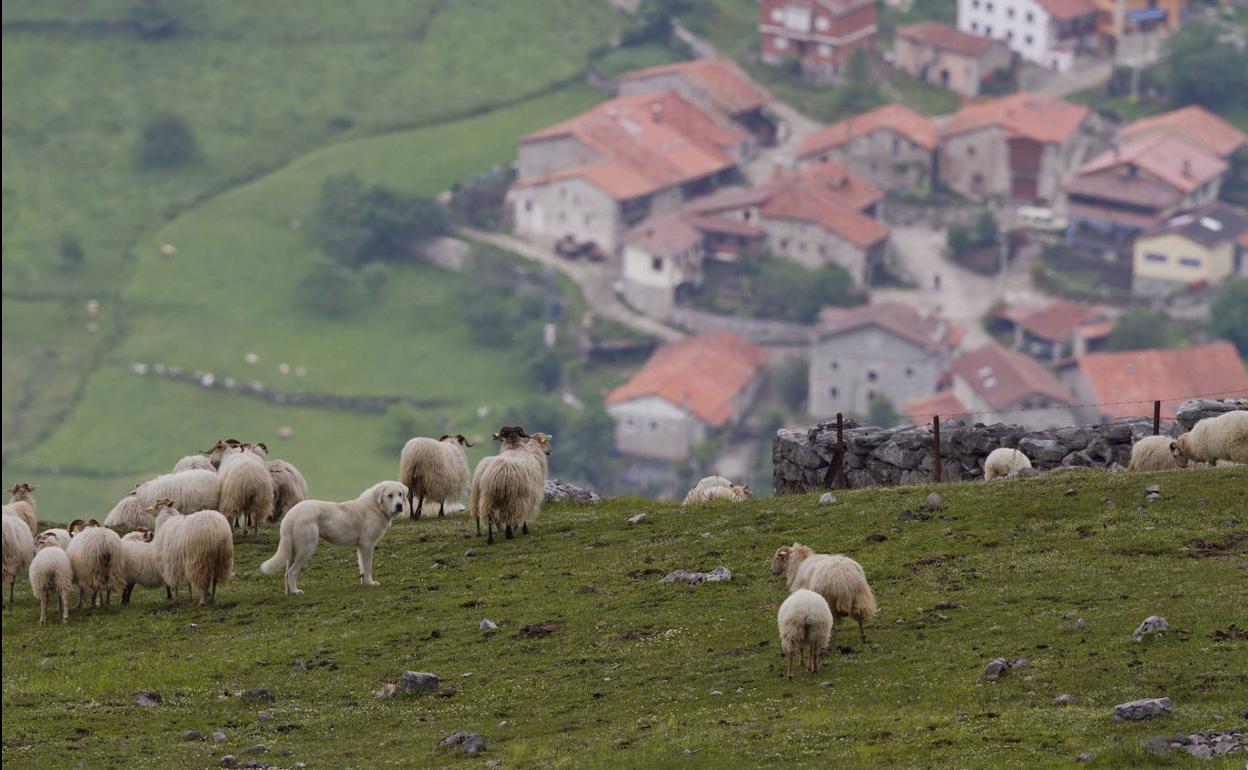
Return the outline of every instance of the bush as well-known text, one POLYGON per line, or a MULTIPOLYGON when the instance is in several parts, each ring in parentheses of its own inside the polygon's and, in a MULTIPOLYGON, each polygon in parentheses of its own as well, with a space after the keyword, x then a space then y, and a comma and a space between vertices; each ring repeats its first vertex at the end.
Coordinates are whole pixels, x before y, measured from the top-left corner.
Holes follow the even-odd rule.
POLYGON ((138 154, 138 163, 140 168, 146 170, 157 170, 177 168, 195 161, 199 156, 198 146, 192 130, 183 118, 172 112, 165 112, 152 116, 144 127, 140 139, 138 154))
POLYGON ((870 402, 867 418, 867 425, 882 427, 892 427, 898 424, 900 417, 891 400, 883 394, 879 394, 870 402))
POLYGON ((63 268, 68 270, 77 268, 83 263, 85 255, 81 245, 77 238, 71 234, 67 234, 62 235, 59 248, 59 252, 63 268))
POLYGON ((297 301, 310 313, 331 318, 341 318, 349 315, 363 305, 367 296, 363 281, 355 272, 335 263, 324 263, 313 266, 297 284, 295 290, 297 301))
POLYGON ((1242 356, 1248 357, 1248 278, 1239 278, 1226 282, 1218 293, 1210 311, 1210 328, 1217 335, 1234 343, 1242 356))
POLYGON ((776 389, 779 394, 781 400, 787 408, 794 412, 799 412, 804 409, 808 397, 809 375, 809 361, 804 357, 793 357, 784 362, 777 370, 775 376, 776 389))
POLYGON ((1248 77, 1248 55, 1230 43, 1222 41, 1222 28, 1206 23, 1190 23, 1182 27, 1168 38, 1163 48, 1163 66, 1167 95, 1174 106, 1197 104, 1215 110, 1220 107, 1234 105, 1240 97, 1242 84, 1248 77))
POLYGON ((1178 346, 1182 341, 1181 335, 1168 318, 1164 314, 1154 311, 1139 309, 1133 309, 1124 313, 1118 318, 1112 331, 1106 341, 1107 350, 1122 351, 1157 348, 1170 348, 1178 346))
POLYGON ((1018 88, 1017 74, 1013 68, 995 70, 989 78, 981 85, 980 94, 986 96, 1003 96, 1016 92, 1018 88))
POLYGON ((554 350, 543 345, 528 357, 528 368, 530 376, 542 391, 550 392, 558 388, 562 380, 562 363, 560 358, 554 350))
POLYGON ((346 174, 325 179, 308 232, 323 252, 343 264, 354 267, 376 260, 401 261, 409 256, 409 246, 413 240, 443 234, 447 228, 444 211, 436 202, 426 198, 404 195, 379 185, 367 188, 356 174, 346 174))
POLYGON ((393 456, 398 456, 409 439, 417 436, 438 434, 436 430, 431 430, 431 422, 417 410, 408 404, 395 404, 386 411, 386 417, 381 448, 384 453, 393 456))
POLYGON ((756 272, 749 281, 752 313, 755 317, 806 323, 813 322, 824 306, 852 306, 863 302, 861 292, 855 288, 847 271, 839 265, 830 264, 813 271, 791 260, 767 256, 755 263, 756 272))

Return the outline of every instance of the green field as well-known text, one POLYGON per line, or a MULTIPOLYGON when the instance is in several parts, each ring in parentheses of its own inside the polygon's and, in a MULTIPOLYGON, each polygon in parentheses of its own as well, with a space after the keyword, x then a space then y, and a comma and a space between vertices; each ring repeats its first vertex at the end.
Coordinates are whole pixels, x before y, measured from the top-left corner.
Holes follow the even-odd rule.
MULTIPOLYGON (((166 607, 162 592, 138 590, 133 606, 72 613, 69 625, 36 626, 37 608, 23 579, 16 609, 3 622, 5 767, 212 767, 225 753, 282 767, 481 766, 483 759, 435 752, 434 744, 457 729, 478 732, 506 768, 627 767, 1065 768, 1089 751, 1093 768, 1196 767, 1196 759, 1152 757, 1141 746, 1152 735, 1241 727, 1248 643, 1216 634, 1243 620, 1248 472, 1236 468, 1139 476, 1084 472, 1013 482, 943 485, 946 509, 926 520, 899 520, 901 510, 918 511, 931 487, 842 492, 831 508, 806 495, 688 512, 649 500, 613 500, 591 507, 548 506, 529 537, 488 546, 471 537, 464 517, 397 524, 378 549, 375 590, 358 587, 351 551, 323 545, 301 581, 305 596, 284 598, 280 579, 254 573, 275 546, 276 526, 239 540, 235 564, 241 578, 220 589, 216 608, 166 607), (882 607, 863 648, 854 629, 838 632, 821 674, 785 681, 773 616, 785 589, 766 569, 774 548, 795 540, 851 555, 864 565, 882 607), (1110 718, 1114 703, 1158 695, 1172 698, 1176 716, 1161 723, 1117 723, 1110 718), (373 697, 405 670, 432 671, 443 679, 437 696, 373 697), (732 582, 691 587, 657 583, 673 569, 710 569, 722 563, 735 572, 732 582), (1139 644, 1130 633, 1150 613, 1168 617, 1171 632, 1139 644), (980 676, 987 661, 998 656, 1030 662, 994 684, 980 676), (182 740, 187 729, 226 732, 224 744, 182 740), (272 703, 244 703, 237 693, 260 686, 274 694, 272 703), (164 705, 149 709, 133 705, 137 691, 160 692, 164 705), (1163 500, 1143 507, 1145 486, 1160 483, 1163 500), (525 637, 524 626, 557 623, 549 636, 525 637), (487 617, 501 626, 491 637, 476 628, 487 617), (241 753, 257 743, 270 747, 263 757, 241 753), (634 528, 624 520, 639 511, 650 517, 634 528), (1072 707, 1052 705, 1063 692, 1075 696, 1072 707), (307 661, 307 673, 291 671, 294 659, 307 661)), ((1198 764, 1221 770, 1243 767, 1243 754, 1198 764)))

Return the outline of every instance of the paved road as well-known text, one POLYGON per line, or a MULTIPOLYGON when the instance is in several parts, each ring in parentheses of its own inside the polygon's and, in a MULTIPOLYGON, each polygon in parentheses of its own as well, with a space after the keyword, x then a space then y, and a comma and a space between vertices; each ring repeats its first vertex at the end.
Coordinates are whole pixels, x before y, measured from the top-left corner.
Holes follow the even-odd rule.
POLYGON ((636 312, 619 300, 612 285, 618 276, 604 264, 597 264, 568 260, 555 255, 552 250, 511 235, 468 228, 460 228, 459 232, 464 237, 486 242, 545 265, 549 265, 562 272, 579 285, 593 312, 624 324, 637 331, 667 341, 682 339, 685 334, 660 322, 636 312))

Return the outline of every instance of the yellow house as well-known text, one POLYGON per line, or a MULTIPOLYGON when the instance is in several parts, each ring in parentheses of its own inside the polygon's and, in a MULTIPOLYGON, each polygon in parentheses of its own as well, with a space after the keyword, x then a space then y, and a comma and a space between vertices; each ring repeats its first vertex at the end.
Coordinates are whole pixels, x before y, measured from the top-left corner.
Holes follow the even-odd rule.
POLYGON ((1219 201, 1173 217, 1164 224, 1140 235, 1135 239, 1132 284, 1133 292, 1140 295, 1161 296, 1195 283, 1215 283, 1245 271, 1242 239, 1248 232, 1248 213, 1219 201))
MULTIPOLYGON (((1173 30, 1179 26, 1186 6, 1186 0, 1122 0, 1122 31, 1127 34, 1138 31, 1148 31, 1156 29, 1173 30)), ((1120 0, 1091 0, 1098 10, 1097 29, 1103 40, 1109 41, 1112 46, 1118 37, 1118 26, 1117 13, 1120 0)))

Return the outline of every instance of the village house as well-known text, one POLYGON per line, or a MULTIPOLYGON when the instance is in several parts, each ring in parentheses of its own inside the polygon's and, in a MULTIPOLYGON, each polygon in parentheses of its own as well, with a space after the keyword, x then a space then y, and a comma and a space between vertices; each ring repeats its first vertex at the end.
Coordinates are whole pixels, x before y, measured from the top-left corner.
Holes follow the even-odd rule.
POLYGON ((1051 97, 1028 93, 1018 93, 996 99, 964 106, 951 118, 942 131, 937 166, 940 179, 951 188, 973 199, 1005 199, 1051 203, 1057 200, 1063 183, 1095 148, 1098 121, 1088 108, 1051 97))
POLYGON ((1058 300, 1041 306, 1014 306, 1002 308, 994 313, 994 318, 1013 335, 1012 347, 1039 359, 1054 362, 1094 351, 1104 344, 1114 326, 1113 320, 1100 308, 1064 300, 1058 300))
POLYGON ((737 165, 752 155, 754 139, 723 117, 707 112, 674 91, 621 96, 607 101, 578 116, 520 139, 517 179, 508 194, 516 233, 549 242, 569 235, 580 241, 592 241, 613 256, 621 249, 625 232, 649 216, 678 211, 684 201, 707 193, 737 177, 737 165))
POLYGON ((1211 344, 1172 349, 1154 349, 1093 353, 1073 359, 1059 370, 1059 376, 1080 404, 1099 404, 1079 409, 1077 417, 1083 422, 1101 422, 1126 417, 1152 417, 1154 400, 1161 400, 1161 417, 1174 420, 1177 407, 1184 401, 1197 395, 1212 394, 1222 397, 1248 396, 1248 373, 1232 342, 1221 341, 1211 344))
POLYGON ((1098 9, 1090 0, 958 0, 958 28, 964 32, 1002 40, 1023 58, 1050 70, 1067 71, 1079 55, 1096 51, 1098 9))
POLYGON ((933 165, 940 132, 935 122, 907 107, 896 104, 889 104, 827 126, 805 137, 799 146, 796 155, 798 167, 833 161, 865 177, 882 189, 899 192, 926 189, 934 178, 933 165))
POLYGON ((680 462, 687 459, 694 448, 717 431, 740 420, 752 405, 768 361, 767 350, 728 332, 710 332, 661 346, 630 379, 607 396, 606 409, 616 423, 615 437, 617 450, 629 456, 669 462, 680 462))
POLYGON ((1244 243, 1248 242, 1248 213, 1219 201, 1178 215, 1161 225, 1139 235, 1134 242, 1132 289, 1134 293, 1146 296, 1163 296, 1191 285, 1216 284, 1229 278, 1246 274, 1244 243))
POLYGON ((760 0, 759 11, 760 57, 766 63, 779 66, 791 60, 798 60, 805 76, 818 82, 830 82, 846 67, 853 53, 860 50, 868 54, 874 52, 878 28, 878 14, 875 0, 760 0))
POLYGON ((1097 31, 1100 49, 1108 54, 1114 53, 1121 37, 1144 33, 1174 30, 1180 25, 1186 6, 1186 0, 1090 0, 1097 9, 1097 31), (1117 13, 1121 7, 1122 14, 1117 13))
POLYGON ((813 332, 809 356, 808 414, 813 418, 825 419, 837 414, 866 415, 875 399, 884 398, 899 406, 934 390, 951 354, 960 340, 961 328, 936 317, 922 315, 910 305, 891 302, 849 309, 829 308, 824 309, 813 332))
POLYGON ((998 71, 1007 71, 1013 67, 1014 54, 1004 42, 992 38, 969 34, 950 26, 932 22, 921 22, 897 28, 894 39, 894 52, 895 64, 899 69, 925 81, 968 97, 979 95, 980 87, 998 71))
POLYGON ((988 424, 1002 422, 1038 429, 1076 424, 1073 397, 1050 371, 1033 358, 995 343, 990 344, 955 358, 943 378, 939 393, 907 403, 904 410, 918 423, 930 422, 932 416, 969 418, 988 424))
POLYGON ((1197 105, 1191 105, 1173 111, 1135 121, 1118 130, 1114 138, 1118 144, 1124 145, 1153 136, 1170 135, 1178 137, 1197 147, 1213 154, 1224 160, 1228 160, 1240 149, 1248 144, 1248 135, 1217 115, 1197 105))
POLYGON ((776 137, 776 124, 766 113, 767 97, 734 63, 722 58, 711 58, 686 61, 625 73, 617 78, 619 93, 625 95, 674 91, 706 112, 725 116, 737 126, 751 135, 760 146, 773 144, 776 137))

